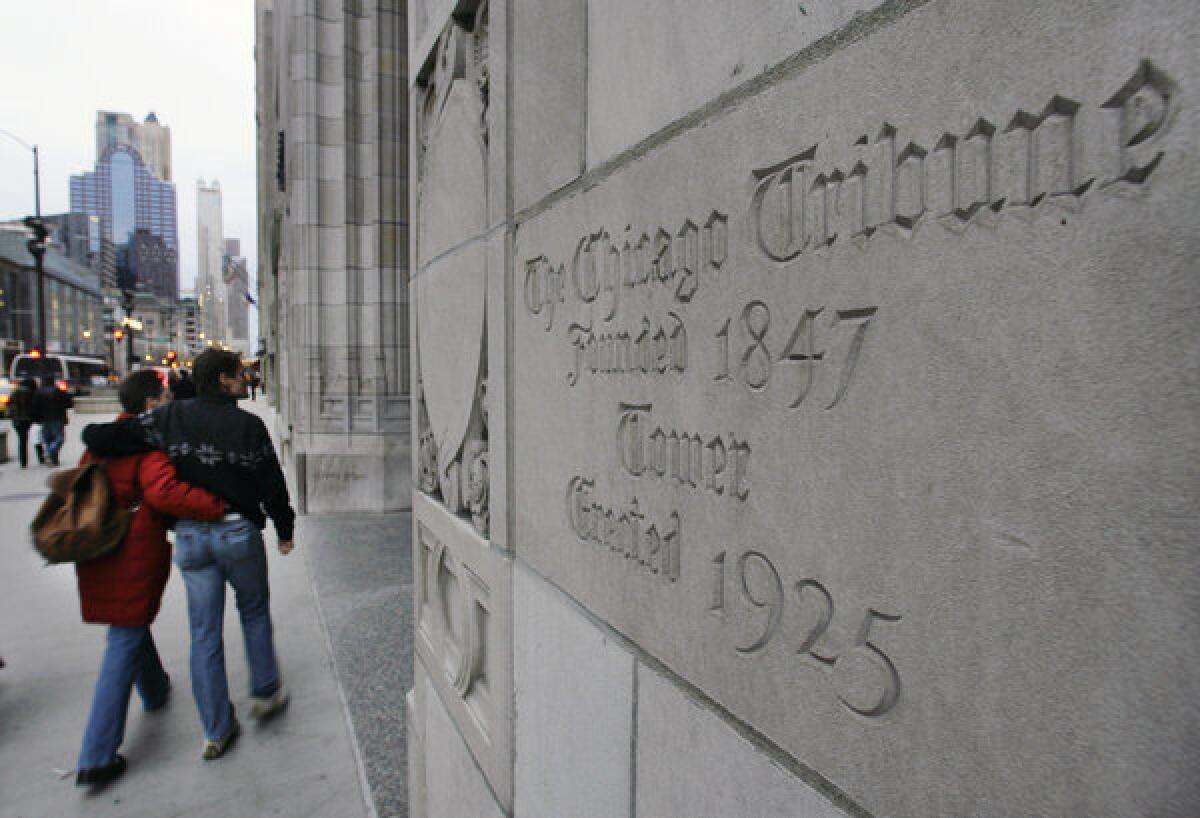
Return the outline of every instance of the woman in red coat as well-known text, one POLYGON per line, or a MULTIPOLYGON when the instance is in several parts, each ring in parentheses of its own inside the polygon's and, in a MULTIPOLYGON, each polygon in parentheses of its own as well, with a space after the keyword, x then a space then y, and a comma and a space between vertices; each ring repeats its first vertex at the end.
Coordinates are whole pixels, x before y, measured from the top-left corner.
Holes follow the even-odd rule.
MULTIPOLYGON (((224 501, 207 491, 179 481, 168 457, 160 451, 110 459, 106 467, 114 502, 136 510, 122 546, 106 556, 76 565, 83 621, 109 625, 106 650, 101 667, 78 762, 77 785, 102 785, 123 774, 127 762, 117 751, 122 741, 131 689, 136 685, 147 712, 164 706, 171 684, 158 656, 149 628, 158 611, 170 568, 170 547, 166 535, 170 517, 217 522, 224 513, 224 501)), ((144 370, 129 375, 118 388, 125 418, 156 407, 168 399, 156 371, 144 370)), ((86 452, 81 462, 98 459, 86 452)))

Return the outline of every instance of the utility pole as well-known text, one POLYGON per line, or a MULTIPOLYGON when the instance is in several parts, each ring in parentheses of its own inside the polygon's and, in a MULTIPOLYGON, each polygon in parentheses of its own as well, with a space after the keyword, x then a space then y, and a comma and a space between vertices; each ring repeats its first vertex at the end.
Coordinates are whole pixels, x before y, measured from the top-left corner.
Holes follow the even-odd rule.
POLYGON ((132 373, 134 362, 134 341, 135 333, 138 328, 134 321, 133 312, 135 301, 135 293, 133 289, 128 288, 122 290, 122 303, 126 316, 124 323, 125 327, 126 360, 127 366, 126 374, 132 373))
POLYGON ((35 238, 40 238, 40 251, 35 253, 35 262, 37 282, 38 326, 38 346, 44 356, 47 352, 46 343, 46 322, 44 288, 44 258, 46 247, 46 238, 47 232, 43 223, 40 202, 40 180, 38 147, 33 144, 32 149, 34 164, 35 194, 35 217, 37 225, 34 229, 35 238))
POLYGON ((44 257, 48 232, 42 220, 40 201, 40 175, 38 146, 29 144, 9 131, 0 129, 0 133, 6 135, 27 149, 32 150, 35 187, 35 216, 23 219, 24 223, 34 236, 26 243, 35 260, 38 320, 36 334, 37 348, 44 357, 46 353, 46 324, 44 290, 44 257))

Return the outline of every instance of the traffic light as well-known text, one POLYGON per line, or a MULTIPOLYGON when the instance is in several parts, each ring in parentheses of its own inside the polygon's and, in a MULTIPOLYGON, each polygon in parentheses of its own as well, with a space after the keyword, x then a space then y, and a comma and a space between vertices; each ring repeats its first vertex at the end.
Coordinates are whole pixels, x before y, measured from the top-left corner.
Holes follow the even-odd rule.
POLYGON ((26 242, 26 246, 35 257, 39 257, 44 253, 49 232, 44 223, 38 218, 32 216, 28 216, 23 219, 24 225, 32 232, 33 237, 26 242))
POLYGON ((38 359, 42 357, 42 353, 40 349, 35 348, 30 351, 29 356, 35 359, 38 359))
POLYGON ((175 362, 177 358, 177 354, 174 350, 166 352, 166 360, 169 362, 175 362))
POLYGON ((124 336, 124 331, 121 329, 114 329, 113 334, 113 340, 118 341, 122 340, 124 336))

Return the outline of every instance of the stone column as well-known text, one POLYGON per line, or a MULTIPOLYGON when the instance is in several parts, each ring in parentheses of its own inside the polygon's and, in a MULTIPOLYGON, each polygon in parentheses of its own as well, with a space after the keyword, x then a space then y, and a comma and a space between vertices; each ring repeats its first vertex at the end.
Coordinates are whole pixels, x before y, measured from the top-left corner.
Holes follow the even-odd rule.
POLYGON ((307 3, 276 0, 259 4, 260 192, 270 204, 260 215, 264 301, 268 359, 273 362, 286 449, 297 481, 298 499, 307 511, 392 510, 410 507, 406 274, 407 212, 404 157, 408 125, 401 115, 406 93, 404 74, 404 16, 394 0, 307 3))

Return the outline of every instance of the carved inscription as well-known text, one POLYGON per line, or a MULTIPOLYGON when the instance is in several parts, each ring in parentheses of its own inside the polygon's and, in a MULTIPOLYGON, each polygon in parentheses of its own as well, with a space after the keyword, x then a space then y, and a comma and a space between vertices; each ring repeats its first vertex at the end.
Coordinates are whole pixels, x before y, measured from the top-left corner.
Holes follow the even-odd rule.
MULTIPOLYGON (((1128 81, 1097 110, 1086 109, 1077 101, 1059 94, 1001 120, 980 117, 918 143, 889 121, 832 149, 814 143, 778 162, 749 171, 748 200, 726 211, 726 203, 696 209, 692 217, 653 219, 654 227, 571 231, 556 260, 534 250, 517 273, 525 311, 544 333, 557 333, 567 388, 614 384, 631 388, 625 395, 595 390, 616 405, 616 472, 605 476, 630 499, 611 504, 596 498, 597 480, 573 469, 565 489, 565 522, 575 538, 612 556, 610 564, 628 566, 628 574, 661 578, 665 589, 680 588, 683 524, 678 502, 684 493, 701 502, 748 501, 753 440, 736 431, 718 431, 694 420, 681 429, 654 416, 655 406, 677 408, 668 398, 646 400, 645 390, 700 382, 707 393, 745 393, 769 402, 790 420, 841 406, 884 330, 876 324, 888 307, 862 301, 781 307, 775 296, 756 298, 731 270, 730 237, 746 242, 733 257, 771 275, 806 254, 831 254, 846 246, 862 248, 883 234, 907 239, 933 222, 957 234, 1013 216, 1032 221, 1048 207, 1078 211, 1089 196, 1142 189, 1165 158, 1162 138, 1177 116, 1177 85, 1150 61, 1142 61, 1128 81), (631 489, 650 483, 667 498, 665 510, 645 508, 631 489), (737 298, 712 310, 704 298, 737 298), (699 355, 687 345, 689 333, 702 341, 699 355), (1103 167, 1089 167, 1100 144, 1103 167)), ((712 557, 709 608, 734 653, 750 660, 785 644, 799 666, 817 669, 846 710, 872 720, 893 711, 902 696, 900 670, 880 642, 902 616, 873 607, 837 615, 834 592, 818 577, 785 577, 764 550, 740 547, 712 557), (834 624, 856 627, 850 640, 830 636, 834 624)), ((474 512, 475 479, 466 501, 474 512)), ((486 474, 486 456, 471 462, 486 474)))
POLYGON ((766 649, 779 633, 787 604, 800 608, 810 624, 793 651, 802 658, 809 659, 831 676, 841 703, 852 711, 866 717, 882 716, 898 704, 901 692, 901 680, 895 664, 871 638, 872 626, 877 622, 897 623, 902 617, 869 608, 860 624, 854 641, 837 655, 817 650, 834 618, 834 600, 827 588, 815 578, 803 578, 787 586, 773 562, 760 551, 748 550, 734 556, 723 550, 712 559, 712 596, 708 611, 727 625, 737 609, 757 617, 760 626, 747 632, 743 641, 734 640, 733 649, 741 655, 750 656, 766 649), (726 593, 731 585, 736 594, 726 593))
POLYGON ((897 127, 885 122, 874 136, 863 135, 852 141, 854 155, 846 167, 821 167, 818 145, 811 145, 783 161, 751 171, 756 184, 749 209, 753 237, 760 252, 773 262, 791 262, 803 253, 819 251, 839 241, 864 242, 883 232, 908 237, 930 218, 956 233, 975 223, 990 223, 1003 213, 1022 215, 1047 204, 1077 210, 1090 190, 1144 184, 1164 156, 1158 141, 1174 116, 1175 82, 1149 61, 1142 61, 1132 77, 1100 110, 1115 118, 1112 164, 1100 181, 1080 169, 1076 130, 1080 103, 1056 94, 1035 113, 1020 109, 1003 125, 980 118, 961 133, 944 132, 932 145, 899 142, 897 127))
POLYGON ((678 580, 680 572, 680 553, 682 534, 680 515, 672 511, 664 523, 647 522, 635 495, 624 509, 615 509, 605 506, 594 499, 595 481, 576 475, 568 483, 566 491, 566 513, 571 529, 580 540, 607 550, 641 566, 648 572, 672 583, 678 580))
POLYGON ((631 477, 669 481, 677 485, 706 491, 717 496, 727 493, 729 497, 743 501, 750 495, 747 483, 751 452, 750 445, 731 436, 706 436, 673 429, 666 431, 659 425, 651 429, 653 405, 620 403, 616 436, 618 459, 623 471, 631 477))
POLYGON ((568 293, 577 303, 600 306, 599 320, 606 323, 618 315, 626 291, 656 288, 666 290, 677 303, 686 304, 696 296, 704 273, 717 274, 728 257, 728 215, 715 210, 699 222, 687 219, 675 229, 660 227, 640 233, 628 224, 618 237, 603 228, 579 238, 569 265, 561 263, 556 266, 544 254, 528 259, 524 265, 523 302, 530 315, 541 317, 546 331, 552 330, 557 306, 565 303, 568 293))
POLYGON ((687 367, 687 333, 682 319, 674 312, 669 312, 664 322, 654 323, 647 317, 643 317, 641 324, 633 330, 613 329, 599 333, 593 332, 591 326, 572 323, 568 329, 568 337, 573 351, 572 366, 566 377, 568 385, 575 386, 582 375, 626 375, 658 376, 684 372, 687 367))
POLYGON ((835 332, 851 332, 842 360, 833 363, 836 382, 831 398, 822 408, 832 410, 844 397, 850 385, 870 323, 879 309, 873 306, 828 310, 824 307, 801 310, 796 318, 787 343, 777 357, 768 346, 766 337, 771 325, 771 311, 763 301, 756 300, 744 305, 735 324, 732 318, 726 320, 716 332, 716 359, 714 380, 729 382, 737 380, 753 393, 766 390, 775 369, 782 367, 794 369, 798 374, 788 382, 793 395, 788 406, 793 409, 800 408, 812 392, 820 369, 828 363, 826 351, 820 338, 835 332), (745 341, 731 353, 731 325, 745 341))

